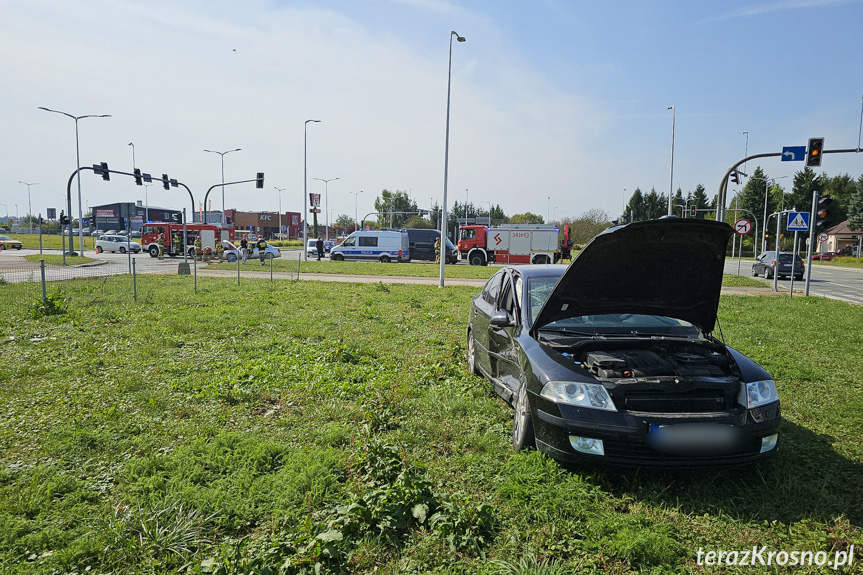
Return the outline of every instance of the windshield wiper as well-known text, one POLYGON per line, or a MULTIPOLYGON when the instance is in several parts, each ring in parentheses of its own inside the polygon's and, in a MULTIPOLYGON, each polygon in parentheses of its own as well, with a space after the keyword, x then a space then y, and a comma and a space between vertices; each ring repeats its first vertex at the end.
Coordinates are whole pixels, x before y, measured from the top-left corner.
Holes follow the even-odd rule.
POLYGON ((563 328, 541 328, 537 331, 542 332, 548 332, 557 333, 562 335, 575 336, 597 338, 605 338, 605 335, 602 335, 595 332, 585 332, 563 328))

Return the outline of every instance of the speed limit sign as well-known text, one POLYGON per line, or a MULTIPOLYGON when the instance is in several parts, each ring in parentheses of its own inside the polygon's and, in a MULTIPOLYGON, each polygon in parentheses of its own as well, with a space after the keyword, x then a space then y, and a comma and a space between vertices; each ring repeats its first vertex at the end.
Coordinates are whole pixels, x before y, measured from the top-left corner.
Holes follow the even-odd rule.
POLYGON ((828 235, 825 233, 820 233, 818 237, 819 241, 823 242, 828 240, 828 235))
POLYGON ((746 219, 740 219, 735 222, 734 227, 735 232, 740 235, 745 235, 749 233, 752 229, 752 225, 750 221, 746 219))

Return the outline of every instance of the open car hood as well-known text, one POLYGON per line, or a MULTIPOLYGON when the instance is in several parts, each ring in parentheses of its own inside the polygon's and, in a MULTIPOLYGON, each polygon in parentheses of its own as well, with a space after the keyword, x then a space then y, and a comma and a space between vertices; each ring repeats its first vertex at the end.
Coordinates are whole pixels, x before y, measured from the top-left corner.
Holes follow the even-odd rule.
POLYGON ((665 316, 683 320, 695 325, 704 333, 711 333, 715 324, 723 274, 727 242, 734 231, 726 223, 704 220, 667 218, 640 222, 609 229, 593 238, 566 269, 537 316, 532 328, 534 335, 542 326, 565 318, 589 315, 628 313, 665 316))

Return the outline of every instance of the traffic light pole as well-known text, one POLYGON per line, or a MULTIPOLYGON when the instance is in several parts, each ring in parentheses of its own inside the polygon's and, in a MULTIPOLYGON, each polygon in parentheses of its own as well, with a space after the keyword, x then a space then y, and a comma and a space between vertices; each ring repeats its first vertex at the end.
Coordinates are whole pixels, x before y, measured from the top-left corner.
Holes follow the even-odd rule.
POLYGON ((813 193, 813 198, 810 216, 809 244, 808 247, 804 295, 809 297, 810 290, 811 272, 815 233, 816 212, 819 198, 819 194, 816 189, 813 193))
MULTIPOLYGON (((751 155, 740 160, 730 167, 722 178, 718 191, 718 198, 716 210, 716 221, 724 221, 726 211, 725 206, 727 199, 728 180, 731 174, 741 165, 751 160, 759 158, 782 156, 781 152, 769 153, 751 155)), ((823 150, 821 154, 842 153, 861 153, 863 150, 856 148, 850 149, 823 150)))

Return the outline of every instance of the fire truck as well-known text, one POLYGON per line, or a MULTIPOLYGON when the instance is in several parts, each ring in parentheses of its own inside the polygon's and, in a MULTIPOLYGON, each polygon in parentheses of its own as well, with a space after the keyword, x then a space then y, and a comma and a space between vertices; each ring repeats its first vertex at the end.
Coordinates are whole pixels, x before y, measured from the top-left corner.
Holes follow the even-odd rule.
POLYGON ((460 238, 457 245, 461 258, 467 260, 472 265, 486 265, 490 263, 527 264, 547 264, 555 262, 559 259, 558 242, 559 227, 547 225, 511 224, 494 227, 488 227, 481 225, 468 225, 460 226, 460 238))
MULTIPOLYGON (((150 222, 142 225, 140 242, 143 250, 148 252, 151 257, 157 257, 159 249, 158 238, 161 233, 164 238, 164 254, 173 257, 183 254, 183 234, 184 228, 183 224, 162 222, 150 222)), ((189 256, 194 256, 194 242, 200 237, 202 249, 208 247, 215 251, 216 241, 234 241, 234 226, 225 226, 218 224, 186 224, 187 235, 186 250, 189 256)))

